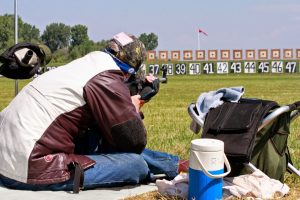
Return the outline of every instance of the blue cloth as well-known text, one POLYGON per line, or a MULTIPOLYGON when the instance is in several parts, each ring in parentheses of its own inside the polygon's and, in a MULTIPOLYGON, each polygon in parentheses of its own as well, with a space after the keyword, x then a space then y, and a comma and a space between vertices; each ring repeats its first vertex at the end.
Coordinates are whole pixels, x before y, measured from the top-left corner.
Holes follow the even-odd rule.
MULTIPOLYGON (((94 155, 87 155, 97 163, 91 168, 84 171, 84 189, 92 189, 104 187, 112 187, 128 185, 133 185, 150 181, 154 174, 166 174, 168 179, 172 179, 177 175, 179 158, 170 154, 145 149, 142 154, 126 153, 113 153, 94 155)), ((61 191, 59 190, 70 191, 73 189, 73 179, 62 183, 46 185, 34 185, 22 183, 5 177, 0 175, 0 182, 2 181, 3 185, 9 188, 24 190, 46 190, 61 191)))
POLYGON ((211 108, 215 108, 223 104, 224 100, 232 102, 238 102, 244 93, 244 87, 240 86, 238 87, 222 88, 215 91, 211 91, 206 93, 201 93, 196 103, 196 107, 199 114, 199 118, 204 121, 206 115, 211 108))
POLYGON ((121 61, 115 57, 112 57, 115 62, 123 72, 131 74, 134 74, 136 72, 134 68, 125 63, 121 61))
POLYGON ((135 68, 134 68, 131 66, 122 61, 113 55, 109 50, 105 49, 104 52, 108 53, 113 59, 118 66, 124 73, 135 74, 136 72, 135 68))

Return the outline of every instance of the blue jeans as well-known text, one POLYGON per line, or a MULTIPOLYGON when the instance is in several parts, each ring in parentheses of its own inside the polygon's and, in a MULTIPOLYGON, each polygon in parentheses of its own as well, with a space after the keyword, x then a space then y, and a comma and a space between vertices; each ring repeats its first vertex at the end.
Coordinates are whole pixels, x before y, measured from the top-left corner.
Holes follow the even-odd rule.
MULTIPOLYGON (((176 156, 161 152, 153 151, 146 149, 141 154, 127 153, 112 153, 93 155, 87 155, 97 163, 91 168, 84 171, 84 184, 83 182, 84 189, 92 189, 104 187, 112 187, 137 184, 151 181, 154 174, 165 174, 167 179, 172 179, 177 175, 179 158, 176 156)), ((5 186, 9 188, 25 190, 56 190, 54 191, 62 190, 69 191, 73 189, 73 180, 55 184, 43 185, 35 185, 23 183, 16 181, 0 175, 0 181, 5 186)))

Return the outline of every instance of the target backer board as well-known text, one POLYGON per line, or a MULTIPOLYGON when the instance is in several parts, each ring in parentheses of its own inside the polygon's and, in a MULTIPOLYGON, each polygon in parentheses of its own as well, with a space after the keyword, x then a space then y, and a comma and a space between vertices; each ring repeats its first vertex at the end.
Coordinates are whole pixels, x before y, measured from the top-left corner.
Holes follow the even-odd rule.
POLYGON ((184 50, 183 53, 183 60, 193 60, 193 51, 191 50, 184 50))
POLYGON ((199 60, 205 60, 205 50, 196 50, 196 60, 199 61, 197 60, 201 61, 199 60))
POLYGON ((171 60, 173 61, 177 61, 181 59, 180 55, 180 51, 176 50, 178 51, 171 51, 171 60))
POLYGON ((147 57, 145 58, 149 61, 152 61, 156 59, 156 51, 147 51, 147 55, 146 53, 147 57))
POLYGON ((300 59, 300 49, 296 49, 296 59, 300 59))
POLYGON ((259 49, 258 52, 258 59, 260 60, 264 60, 268 59, 268 50, 266 49, 259 49))
POLYGON ((249 51, 249 49, 245 51, 246 53, 245 61, 246 60, 255 60, 255 55, 256 57, 255 50, 250 49, 249 51))
POLYGON ((217 60, 218 58, 218 51, 216 50, 208 50, 208 60, 217 60))
POLYGON ((224 60, 230 60, 230 50, 220 50, 220 51, 221 58, 219 59, 224 60))
POLYGON ((271 59, 280 59, 281 58, 281 54, 280 49, 271 49, 271 59))
POLYGON ((159 51, 159 55, 158 59, 161 60, 166 61, 164 60, 168 60, 168 51, 159 51))
POLYGON ((294 57, 293 54, 293 49, 283 49, 283 58, 286 59, 292 59, 294 57))
POLYGON ((233 50, 233 60, 242 60, 243 58, 243 51, 241 50, 233 50))

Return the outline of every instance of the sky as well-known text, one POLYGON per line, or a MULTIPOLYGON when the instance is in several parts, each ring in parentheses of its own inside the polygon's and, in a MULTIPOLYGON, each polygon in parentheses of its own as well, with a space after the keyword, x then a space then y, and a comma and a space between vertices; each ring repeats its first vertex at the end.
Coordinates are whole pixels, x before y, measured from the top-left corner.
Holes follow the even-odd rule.
MULTIPOLYGON (((300 35, 300 0, 294 0, 178 0, 17 0, 17 6, 18 14, 24 22, 34 25, 43 33, 47 25, 54 23, 63 23, 70 26, 81 24, 88 27, 88 34, 91 39, 95 41, 107 40, 117 33, 122 32, 130 33, 138 36, 143 33, 155 33, 158 37, 158 46, 155 50, 195 50, 199 48, 204 50, 213 49, 247 49, 296 48, 300 48, 300 41, 298 38, 300 35), (199 28, 207 33, 208 36, 198 33, 199 28)), ((14 14, 14 0, 0 0, 0 15, 7 14, 14 14)))

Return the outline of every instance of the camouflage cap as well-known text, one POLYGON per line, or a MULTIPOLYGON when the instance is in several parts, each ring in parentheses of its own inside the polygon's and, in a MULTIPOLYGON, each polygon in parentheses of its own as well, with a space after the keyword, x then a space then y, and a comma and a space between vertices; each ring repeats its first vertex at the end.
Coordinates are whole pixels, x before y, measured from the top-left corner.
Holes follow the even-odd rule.
POLYGON ((126 34, 126 36, 131 38, 131 40, 124 43, 122 43, 123 41, 119 42, 121 41, 115 38, 115 37, 109 41, 107 46, 106 48, 109 52, 113 54, 119 59, 132 67, 137 71, 146 58, 146 50, 144 44, 137 38, 135 36, 126 34))

